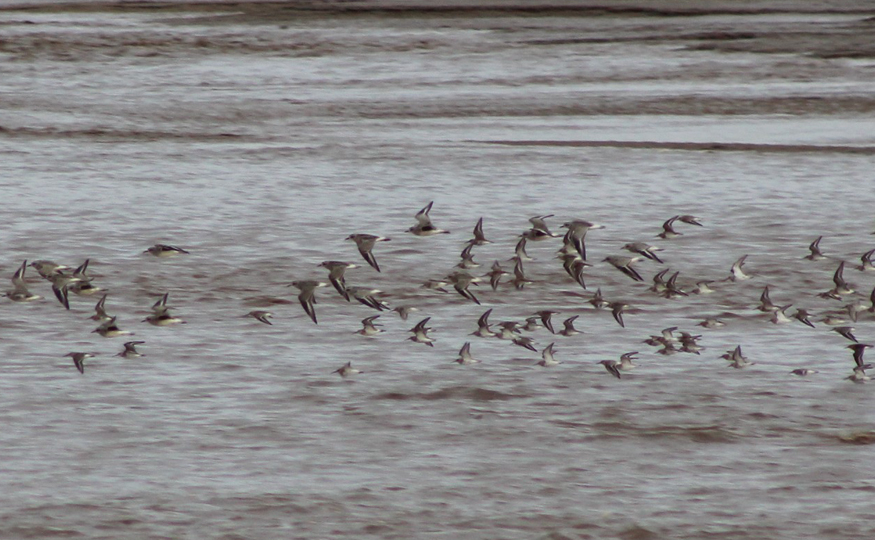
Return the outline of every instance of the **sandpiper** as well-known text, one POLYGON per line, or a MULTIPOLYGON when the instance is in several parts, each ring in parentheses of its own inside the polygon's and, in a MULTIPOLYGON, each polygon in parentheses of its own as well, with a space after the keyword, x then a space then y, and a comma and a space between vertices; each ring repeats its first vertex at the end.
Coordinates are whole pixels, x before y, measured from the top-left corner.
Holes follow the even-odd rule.
POLYGON ((597 309, 602 309, 610 306, 610 302, 605 299, 602 294, 599 287, 591 299, 588 300, 589 303, 593 305, 597 309))
POLYGON ((90 317, 90 319, 101 322, 110 320, 112 317, 106 312, 105 307, 105 303, 107 298, 107 294, 104 294, 99 301, 95 304, 95 314, 90 317))
POLYGON ((731 267, 730 271, 731 273, 728 279, 731 281, 740 281, 750 279, 751 276, 747 274, 743 271, 743 266, 745 262, 748 255, 744 255, 737 260, 731 267))
POLYGON ((169 293, 165 293, 152 307, 153 313, 145 318, 142 322, 147 322, 155 326, 169 326, 177 324, 183 324, 186 322, 181 319, 170 314, 170 309, 167 305, 167 301, 169 297, 169 293))
POLYGON ((490 329, 488 319, 492 311, 492 307, 484 313, 481 316, 478 320, 478 329, 470 335, 486 338, 493 337, 497 334, 490 329))
POLYGON ((638 254, 662 264, 663 262, 655 252, 658 251, 663 251, 663 249, 657 246, 650 245, 643 242, 632 242, 624 245, 622 249, 638 254))
POLYGON ((562 225, 562 227, 568 229, 564 239, 565 245, 572 244, 583 261, 587 260, 585 241, 585 237, 588 231, 594 229, 604 229, 603 225, 583 220, 573 220, 562 225))
POLYGON ((559 313, 551 310, 540 310, 535 313, 541 320, 543 324, 552 335, 556 333, 553 327, 552 322, 552 315, 559 313))
POLYGON ((347 269, 357 268, 358 266, 352 263, 341 261, 323 261, 319 266, 326 268, 329 272, 329 280, 336 290, 342 296, 348 301, 350 301, 349 295, 347 291, 344 275, 347 269))
POLYGON ((369 234, 351 234, 345 239, 354 241, 356 244, 359 252, 366 262, 377 271, 380 272, 379 266, 372 252, 373 248, 377 242, 390 241, 390 238, 377 236, 369 234))
POLYGON ((812 328, 816 327, 810 319, 810 314, 806 309, 799 308, 793 316, 796 319, 802 323, 812 328))
POLYGON ((13 285, 13 289, 6 291, 6 296, 11 300, 17 302, 31 302, 42 298, 43 297, 31 293, 27 287, 25 280, 25 274, 27 267, 27 259, 22 264, 16 271, 11 279, 13 285))
POLYGON ((318 324, 316 316, 315 307, 316 302, 315 295, 315 290, 320 287, 327 286, 326 283, 313 280, 305 280, 301 281, 295 281, 288 285, 298 288, 300 292, 298 299, 304 310, 314 323, 318 324))
POLYGON ((612 375, 621 380, 621 373, 618 367, 619 363, 614 360, 603 360, 598 363, 603 365, 608 372, 612 375))
POLYGON ((374 321, 381 316, 376 314, 375 316, 367 317, 361 321, 363 328, 355 332, 360 335, 369 337, 374 336, 384 331, 376 327, 378 326, 374 321))
POLYGON ((253 318, 260 322, 268 325, 272 325, 269 319, 273 317, 273 315, 271 312, 264 310, 255 310, 249 312, 246 316, 253 318))
POLYGON ((475 363, 480 362, 471 355, 470 349, 471 345, 470 342, 465 342, 461 348, 458 354, 459 355, 455 362, 461 365, 466 365, 475 363))
POLYGON ((515 258, 521 260, 528 261, 535 260, 529 256, 526 251, 526 244, 527 240, 525 236, 523 236, 516 245, 514 258, 511 259, 512 261, 515 258))
POLYGON ((78 371, 82 374, 84 374, 84 361, 88 358, 92 358, 95 356, 91 353, 75 352, 71 352, 64 356, 72 358, 75 366, 78 371))
POLYGON ((474 261, 474 256, 472 250, 475 244, 467 244, 465 248, 462 251, 460 256, 462 260, 456 266, 463 269, 468 269, 475 268, 480 266, 480 264, 474 261))
POLYGON ((346 377, 362 373, 364 372, 351 366, 351 362, 348 362, 336 370, 331 373, 338 373, 341 377, 346 378, 346 377))
POLYGON ((483 217, 480 217, 473 230, 473 238, 466 243, 477 246, 480 246, 491 243, 490 241, 485 238, 483 231, 483 217))
POLYGON ((416 307, 408 306, 397 306, 394 308, 392 308, 392 311, 397 312, 401 320, 407 320, 410 313, 415 312, 420 310, 416 307))
POLYGON ((853 332, 856 328, 849 326, 838 326, 831 329, 831 330, 846 338, 847 339, 856 343, 858 341, 853 332))
POLYGON ((490 284, 493 290, 497 290, 502 275, 509 273, 503 270, 498 260, 495 260, 489 273, 485 274, 484 277, 488 276, 490 280, 490 284))
POLYGON ((607 256, 604 260, 626 275, 636 281, 643 281, 643 279, 639 273, 632 267, 632 264, 643 259, 640 257, 607 256))
POLYGON ((128 335, 132 335, 133 332, 121 330, 116 323, 117 317, 113 317, 109 320, 104 322, 94 330, 91 333, 97 333, 104 337, 116 337, 128 335))
POLYGON ((480 277, 475 277, 463 271, 457 271, 446 277, 453 285, 455 290, 462 296, 474 302, 479 305, 481 303, 472 292, 468 290, 469 285, 473 283, 475 285, 481 281, 480 277))
POLYGON ((432 329, 426 326, 431 317, 427 317, 418 323, 410 330, 414 335, 407 339, 414 342, 425 344, 432 348, 434 340, 426 334, 432 329))
POLYGON ((136 350, 136 346, 141 345, 145 343, 145 341, 131 341, 123 343, 124 350, 120 352, 115 356, 126 358, 133 358, 145 356, 143 354, 136 350))
POLYGON ((726 325, 726 323, 719 319, 714 317, 708 317, 701 322, 696 324, 698 325, 710 329, 722 327, 726 325))
POLYGON ((522 259, 516 258, 516 260, 513 273, 514 273, 514 279, 511 281, 516 289, 520 290, 524 288, 526 284, 534 283, 529 279, 525 275, 524 266, 523 268, 522 259))
POLYGON ((143 253, 147 253, 160 258, 174 257, 180 254, 189 254, 189 252, 176 246, 163 244, 155 244, 144 251, 143 253))
POLYGON ((430 236, 440 234, 448 234, 449 231, 437 228, 433 225, 429 215, 429 213, 433 205, 433 201, 431 201, 414 216, 418 222, 415 226, 411 227, 406 231, 418 236, 430 236))
POLYGON ((558 236, 551 232, 548 227, 545 220, 553 216, 551 213, 550 215, 536 216, 529 219, 529 221, 532 225, 531 229, 525 232, 522 236, 530 240, 537 241, 543 240, 547 238, 552 238, 558 236))
POLYGON ((673 228, 674 223, 678 220, 680 216, 674 216, 664 222, 662 226, 664 230, 657 236, 663 239, 670 239, 682 235, 673 228))
POLYGON ((554 359, 554 347, 555 343, 551 343, 542 350, 542 358, 536 365, 544 367, 550 367, 558 365, 560 362, 554 359))
POLYGON ((580 333, 581 332, 574 327, 574 321, 580 316, 578 315, 567 318, 563 323, 564 328, 556 333, 564 336, 569 337, 580 333))
POLYGON ((628 352, 621 355, 619 364, 615 364, 616 369, 620 371, 628 371, 633 369, 637 366, 631 361, 637 359, 636 355, 638 354, 637 350, 632 352, 628 352))
POLYGON ((791 371, 790 374, 792 374, 803 377, 818 373, 818 371, 816 370, 805 368, 799 368, 791 371))
POLYGON ((617 323, 622 327, 625 328, 624 320, 623 319, 623 315, 626 311, 629 305, 619 301, 617 302, 612 302, 610 306, 612 310, 612 314, 617 323))
POLYGON ((384 292, 380 289, 364 287, 346 287, 346 290, 349 295, 363 305, 379 311, 389 310, 390 306, 378 296, 384 292))
POLYGON ((820 249, 819 245, 823 237, 824 236, 818 236, 809 246, 810 254, 804 258, 813 261, 822 260, 826 258, 820 249))

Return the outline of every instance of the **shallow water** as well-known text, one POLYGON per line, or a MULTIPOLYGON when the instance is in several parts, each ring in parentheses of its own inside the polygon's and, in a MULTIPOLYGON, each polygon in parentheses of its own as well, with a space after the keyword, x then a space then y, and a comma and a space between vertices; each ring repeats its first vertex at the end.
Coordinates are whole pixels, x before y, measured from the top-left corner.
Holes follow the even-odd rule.
MULTIPOLYGON (((50 259, 74 266, 90 257, 95 283, 109 290, 107 309, 145 343, 140 360, 115 358, 123 340, 98 337, 89 318, 96 298, 72 298, 69 313, 56 302, 48 285, 30 269, 28 283, 45 301, 1 304, 0 536, 118 538, 861 538, 871 536, 869 459, 875 428, 871 388, 844 380, 853 365, 846 341, 825 326, 773 325, 754 308, 766 283, 774 301, 822 314, 848 303, 820 299, 841 259, 862 303, 875 285, 875 275, 851 267, 874 244, 873 203, 872 58, 713 50, 703 33, 746 31, 757 34, 758 46, 805 34, 811 42, 865 27, 865 14, 833 13, 688 17, 486 14, 243 15, 227 12, 105 11, 0 11, 0 112, 3 274, 10 276, 22 260, 50 259), (547 214, 553 231, 573 217, 605 224, 588 234, 587 292, 570 280, 553 257, 560 239, 528 244, 530 286, 473 287, 483 306, 418 286, 449 273, 479 216, 492 243, 474 250, 479 272, 509 257, 530 216, 547 214), (318 326, 299 307, 291 280, 324 279, 321 260, 356 261, 347 282, 381 288, 390 304, 418 306, 408 322, 384 313, 384 334, 368 339, 353 333, 373 310, 344 300, 330 287, 317 292, 318 326), (699 279, 725 279, 733 261, 748 253, 749 282, 717 282, 715 294, 667 300, 646 291, 658 263, 638 263, 647 283, 635 283, 600 260, 632 240, 653 241, 687 290, 699 279), (540 308, 561 311, 554 325, 575 314, 582 334, 570 337, 533 333, 539 350, 555 340, 559 367, 534 367, 540 355, 501 341, 468 336, 487 307, 492 321, 521 320, 540 308), (640 341, 670 325, 702 335, 703 354, 661 356, 640 341), (393 237, 373 250, 384 272, 368 268, 345 237, 357 231, 393 237), (624 328, 586 302, 594 288, 632 305, 624 328), (158 329, 140 322, 164 291, 185 325, 158 329), (405 233, 417 211, 433 199, 432 219, 452 234, 421 239, 405 233), (596 362, 641 350, 637 369, 616 381, 596 362), (678 225, 681 238, 657 240, 662 222, 679 212, 698 215, 706 226, 678 225), (430 315, 435 348, 407 341, 409 327, 430 315), (141 253, 156 241, 183 246, 192 254, 164 260, 141 253), (740 343, 755 366, 733 371, 718 355, 740 343), (81 377, 64 354, 75 350, 96 352, 81 377), (481 364, 460 367, 452 362, 467 339, 481 364), (804 261, 808 244, 820 234, 828 261, 804 261), (273 327, 242 316, 256 307, 274 311, 273 327), (365 373, 343 380, 331 372, 349 360, 365 373), (707 331, 694 324, 716 314, 729 326, 707 331), (820 371, 804 379, 787 373, 803 365, 820 371), (683 143, 722 143, 708 150, 683 143)), ((875 339, 871 313, 855 323, 860 341, 875 339)))

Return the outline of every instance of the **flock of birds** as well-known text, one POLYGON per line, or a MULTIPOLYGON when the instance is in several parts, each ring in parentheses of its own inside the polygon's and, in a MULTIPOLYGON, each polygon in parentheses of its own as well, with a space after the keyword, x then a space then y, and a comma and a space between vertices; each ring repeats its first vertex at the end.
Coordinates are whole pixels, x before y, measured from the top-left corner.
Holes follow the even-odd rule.
MULTIPOLYGON (((474 259, 473 248, 491 243, 483 233, 483 217, 478 220, 454 270, 442 279, 429 279, 422 287, 447 294, 449 287, 471 303, 482 304, 469 286, 487 282, 495 291, 505 278, 518 290, 534 282, 526 276, 524 262, 533 260, 526 251, 527 243, 562 237, 557 256, 570 279, 590 295, 588 301, 596 310, 609 310, 617 324, 625 328, 624 314, 631 308, 626 302, 606 300, 599 287, 593 293, 587 288, 585 271, 594 265, 587 258, 585 239, 588 231, 605 228, 599 224, 577 219, 563 223, 564 235, 553 233, 546 222, 552 215, 530 217, 531 227, 520 234, 512 259, 513 269, 507 272, 497 259, 486 274, 476 275, 469 272, 480 266, 474 259)), ((31 266, 49 283, 55 296, 63 307, 70 310, 69 295, 90 296, 103 292, 90 319, 100 323, 93 332, 107 338, 129 336, 133 333, 119 328, 116 317, 107 313, 105 306, 107 295, 88 273, 89 259, 75 269, 46 260, 37 260, 28 264, 26 259, 12 276, 13 287, 5 295, 14 302, 31 302, 43 298, 31 292, 25 274, 31 266)), ((875 313, 875 288, 868 297, 868 306, 859 300, 860 295, 844 276, 846 262, 841 260, 833 275, 833 287, 817 295, 824 299, 848 303, 824 314, 820 321, 851 342, 846 347, 852 351, 853 370, 847 379, 859 384, 869 380, 866 370, 872 366, 864 362, 864 351, 873 345, 858 342, 852 326, 864 312, 875 313)), ((405 321, 418 308, 410 306, 390 306, 378 289, 351 286, 346 283, 345 271, 359 266, 350 262, 331 260, 320 264, 328 273, 328 282, 313 280, 294 281, 289 285, 299 289, 298 300, 311 321, 317 324, 316 291, 331 284, 342 298, 349 302, 353 299, 379 312, 394 311, 405 321)), ((581 332, 574 327, 577 315, 565 319, 561 330, 554 329, 552 317, 559 312, 548 310, 537 311, 523 321, 504 321, 494 326, 489 322, 491 307, 480 316, 472 336, 504 340, 537 353, 533 338, 524 334, 543 328, 553 335, 572 336, 581 332)), ((637 283, 645 281, 635 265, 646 259, 663 265, 659 254, 664 247, 644 242, 630 242, 622 247, 632 255, 610 255, 601 260, 637 283)), ((699 342, 702 336, 669 327, 643 341, 663 355, 682 353, 700 354, 703 349, 699 342)), ((714 280, 699 280, 688 291, 678 284, 679 273, 664 269, 653 276, 650 291, 664 299, 713 293, 714 280)), ((766 314, 774 325, 796 322, 815 328, 811 314, 801 307, 790 315, 790 305, 775 305, 766 284, 756 309, 766 314)), ((346 240, 354 242, 363 260, 377 272, 381 271, 374 251, 379 243, 391 241, 387 237, 359 233, 349 235, 346 240)), ((166 293, 153 304, 151 313, 143 321, 155 326, 172 326, 186 322, 171 313, 166 293)), ((406 231, 421 238, 450 233, 433 224, 430 215, 433 201, 415 215, 417 223, 406 231)), ((675 215, 663 223, 659 238, 667 241, 682 235, 676 228, 679 224, 703 227, 702 221, 693 215, 675 215)), ((636 366, 638 350, 621 354, 618 360, 600 360, 607 372, 618 379, 636 366)), ((410 341, 432 347, 434 341, 429 335, 431 317, 425 317, 411 329, 410 341)), ((142 252, 161 259, 190 254, 187 250, 172 245, 156 244, 142 252)), ((739 369, 753 365, 738 345, 721 356, 731 367, 739 369)), ((748 255, 743 255, 731 266, 729 275, 720 281, 741 282, 752 276, 743 269, 748 255)), ((363 319, 359 334, 370 338, 382 333, 377 314, 363 319)), ((557 365, 554 342, 542 348, 539 366, 550 367, 557 365)), ((875 272, 875 248, 863 254, 856 268, 863 272, 875 272)), ((117 356, 131 358, 143 356, 136 348, 145 341, 126 341, 117 356)), ((460 348, 456 362, 465 365, 479 362, 471 352, 471 340, 460 348)), ((85 373, 85 361, 96 355, 88 352, 69 352, 69 356, 80 373, 85 373)), ((820 249, 821 236, 810 244, 806 259, 815 261, 828 259, 820 249)), ((252 311, 245 315, 270 326, 273 313, 262 309, 252 311)), ((348 362, 333 372, 345 378, 362 372, 348 362)), ((708 329, 725 326, 726 322, 717 317, 708 317, 697 324, 708 329)), ((799 368, 789 373, 805 377, 817 373, 815 369, 799 368)))

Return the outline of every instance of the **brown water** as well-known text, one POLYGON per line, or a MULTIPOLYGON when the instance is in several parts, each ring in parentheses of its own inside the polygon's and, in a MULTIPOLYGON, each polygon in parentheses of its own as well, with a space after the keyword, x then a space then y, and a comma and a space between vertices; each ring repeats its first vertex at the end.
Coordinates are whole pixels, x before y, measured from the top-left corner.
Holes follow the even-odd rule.
MULTIPOLYGON (((93 335, 93 298, 74 298, 68 313, 31 269, 28 280, 43 302, 0 304, 0 538, 708 538, 869 538, 872 533, 873 384, 852 384, 849 343, 826 326, 774 325, 754 308, 766 283, 775 301, 823 314, 869 296, 875 277, 849 266, 844 275, 860 292, 842 302, 821 299, 840 260, 854 261, 873 246, 875 60, 868 49, 874 13, 812 9, 743 13, 744 2, 710 14, 673 17, 671 12, 369 11, 339 15, 247 6, 171 9, 0 10, 0 271, 9 277, 22 260, 51 259, 73 266, 90 257, 95 283, 109 289, 108 310, 144 344, 141 359, 114 358, 123 340, 93 335), (482 274, 495 259, 507 261, 529 217, 544 214, 554 230, 573 217, 606 224, 588 235, 588 287, 633 305, 623 329, 565 274, 554 255, 559 239, 529 244, 531 286, 472 287, 484 305, 418 287, 451 271, 479 216, 492 243, 474 250, 482 274), (733 261, 747 253, 751 281, 716 283, 714 295, 662 299, 600 261, 634 239, 656 243, 686 289, 699 279, 724 279, 733 261), (326 277, 317 264, 330 258, 361 263, 346 276, 351 285, 380 287, 390 304, 419 307, 407 322, 386 312, 382 335, 369 339, 353 333, 374 311, 324 288, 317 293, 318 327, 301 310, 290 281, 326 277), (559 367, 534 367, 540 355, 499 340, 469 337, 481 312, 492 307, 492 321, 519 320, 545 307, 579 317, 577 337, 532 333, 539 350, 555 340, 559 367), (704 334, 702 355, 661 356, 640 341, 669 325, 704 334), (391 236, 374 250, 384 272, 368 268, 345 237, 357 231, 391 236), (158 329, 140 322, 162 293, 188 324, 158 329), (417 210, 433 199, 435 224, 453 232, 428 239, 405 234, 417 210), (638 368, 617 381, 596 362, 641 350, 638 368), (662 221, 680 212, 698 215, 706 226, 678 225, 681 238, 657 240, 662 221), (157 241, 183 246, 191 255, 163 261, 140 253, 157 241), (409 327, 430 315, 435 348, 407 341, 409 327), (734 371, 718 356, 739 343, 756 366, 734 371), (98 352, 81 376, 63 355, 74 350, 98 352), (804 261, 809 242, 821 234, 828 261, 804 261), (455 365, 456 351, 469 339, 479 365, 455 365), (274 311, 273 327, 242 316, 256 307, 274 311), (365 373, 343 380, 331 372, 349 360, 365 373), (729 326, 707 331, 694 324, 715 314, 729 326), (820 370, 806 379, 787 374, 798 366, 820 370)), ((873 316, 867 313, 854 325, 860 341, 875 340, 873 316)), ((647 280, 663 266, 645 261, 638 267, 647 280)))

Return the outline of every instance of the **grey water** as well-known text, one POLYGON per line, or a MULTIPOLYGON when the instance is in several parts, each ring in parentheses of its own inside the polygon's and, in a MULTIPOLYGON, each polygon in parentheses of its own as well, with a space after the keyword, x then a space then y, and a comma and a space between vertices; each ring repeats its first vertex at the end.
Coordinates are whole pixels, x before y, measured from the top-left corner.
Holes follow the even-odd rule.
MULTIPOLYGON (((108 291, 107 310, 143 344, 141 359, 118 358, 124 338, 101 338, 89 318, 99 297, 74 297, 68 313, 32 268, 26 279, 41 302, 0 302, 0 533, 1 538, 790 538, 865 538, 871 536, 871 443, 875 441, 872 384, 852 384, 850 343, 819 320, 853 301, 867 304, 875 274, 856 270, 860 255, 874 247, 875 141, 871 112, 874 58, 703 48, 709 37, 745 31, 766 40, 788 35, 825 36, 866 27, 866 14, 844 13, 672 16, 503 13, 258 14, 230 6, 216 10, 3 10, 0 21, 0 274, 10 277, 23 260, 48 259, 74 267, 89 259, 94 283, 108 291), (552 231, 574 218, 606 225, 587 234, 587 291, 569 279, 555 257, 561 238, 529 243, 526 288, 471 286, 482 305, 420 285, 451 273, 478 217, 491 244, 474 248, 480 276, 497 260, 510 272, 514 247, 532 216, 548 214, 552 231), (324 288, 317 290, 317 326, 301 310, 292 280, 325 279, 324 260, 354 261, 348 284, 380 288, 388 304, 418 307, 407 322, 383 311, 383 333, 370 339, 354 333, 375 311, 324 288), (500 340, 469 336, 488 307, 493 324, 555 309, 554 324, 579 314, 577 337, 532 332, 538 350, 555 341, 558 367, 535 367, 541 355, 500 340), (635 240, 660 245, 665 263, 639 262, 645 283, 635 283, 601 260, 635 240), (641 341, 671 325, 701 336, 702 354, 661 355, 641 341), (647 290, 651 276, 669 266, 687 291, 699 280, 714 280, 714 294, 666 300, 647 290), (776 303, 815 312, 816 327, 774 324, 754 308, 765 284, 776 303), (369 268, 346 237, 354 232, 392 237, 373 250, 383 272, 369 268), (417 211, 433 199, 433 222, 452 233, 423 239, 407 233, 417 211), (631 305, 623 327, 587 302, 595 289, 631 305), (141 322, 163 293, 186 324, 162 328, 141 322), (821 299, 841 259, 857 293, 841 301, 821 299), (617 381, 597 363, 639 350, 638 367, 617 381), (678 213, 699 216, 705 226, 678 224, 679 238, 659 240, 662 223, 678 213), (430 316, 434 348, 407 341, 409 328, 430 316), (738 344, 756 365, 734 371, 719 355, 738 344), (157 242, 182 246, 191 254, 161 260, 142 252, 157 242), (750 281, 726 282, 732 262, 745 254, 750 281), (64 355, 72 351, 95 352, 81 376, 64 355), (480 363, 462 367, 452 362, 466 340, 480 363), (805 261, 808 244, 821 234, 826 261, 805 261), (255 308, 274 312, 272 327, 244 316, 255 308), (364 372, 344 380, 332 372, 348 361, 364 372), (728 326, 709 330, 695 325, 707 316, 720 316, 728 326), (788 374, 798 366, 819 370, 805 379, 788 374)), ((866 311, 854 325, 861 343, 875 340, 875 317, 866 311)))

